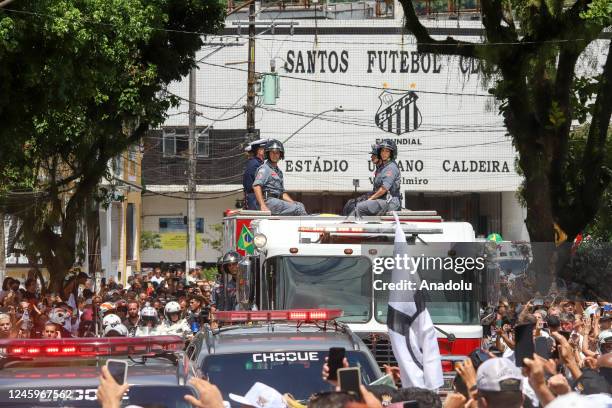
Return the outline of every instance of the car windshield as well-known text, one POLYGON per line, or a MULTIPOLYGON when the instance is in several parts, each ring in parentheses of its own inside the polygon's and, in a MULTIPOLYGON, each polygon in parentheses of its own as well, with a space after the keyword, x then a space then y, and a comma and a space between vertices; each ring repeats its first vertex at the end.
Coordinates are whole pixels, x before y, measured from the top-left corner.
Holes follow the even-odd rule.
POLYGON ((371 315, 371 297, 372 289, 371 262, 367 257, 304 256, 275 257, 268 260, 268 268, 274 295, 274 309, 314 308, 338 308, 344 310, 344 317, 338 320, 351 323, 367 322, 371 315))
MULTIPOLYGON (((289 393, 299 400, 306 400, 314 393, 330 390, 330 385, 321 379, 321 369, 328 351, 294 351, 210 355, 206 357, 203 364, 203 371, 211 383, 215 384, 221 391, 225 400, 229 398, 230 393, 244 396, 255 382, 261 382, 277 390, 282 394, 289 393)), ((357 366, 361 368, 362 383, 368 384, 377 379, 375 371, 369 363, 366 355, 358 351, 347 351, 346 356, 351 367, 357 366)))
MULTIPOLYGON (((427 303, 427 308, 434 324, 480 324, 479 317, 479 307, 476 294, 471 295, 461 291, 429 291, 428 295, 430 299, 427 303)), ((375 302, 375 319, 381 323, 386 324, 387 316, 389 294, 389 290, 374 290, 375 302)), ((430 271, 427 276, 428 282, 446 282, 452 279, 452 271, 448 273, 438 271, 436 276, 435 272, 430 271)), ((385 282, 391 282, 391 271, 386 271, 376 278, 385 282)), ((474 283, 474 288, 477 289, 476 279, 469 278, 470 271, 466 273, 462 279, 474 283)))

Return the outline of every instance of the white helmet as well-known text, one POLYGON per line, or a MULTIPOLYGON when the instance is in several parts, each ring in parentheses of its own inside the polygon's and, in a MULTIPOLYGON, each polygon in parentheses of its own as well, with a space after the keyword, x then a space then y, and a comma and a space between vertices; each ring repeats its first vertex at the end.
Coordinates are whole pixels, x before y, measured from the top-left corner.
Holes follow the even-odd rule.
POLYGON ((603 331, 599 334, 598 339, 599 352, 602 354, 606 354, 606 344, 612 343, 612 329, 608 329, 603 331))
POLYGON ((120 318, 115 314, 109 314, 105 316, 104 317, 102 323, 103 328, 112 327, 114 327, 121 324, 122 322, 120 318))
POLYGON ((150 306, 146 306, 141 309, 140 315, 141 319, 141 324, 146 325, 146 323, 152 321, 156 324, 157 324, 158 320, 158 315, 156 309, 150 306))
POLYGON ((175 301, 170 301, 172 302, 167 303, 164 309, 164 313, 166 318, 170 321, 170 314, 177 314, 181 313, 181 309, 179 303, 175 301))
POLYGON ((112 327, 111 325, 105 327, 104 332, 104 337, 126 337, 128 334, 128 329, 122 324, 120 323, 112 327))
POLYGON ((64 309, 60 308, 56 308, 52 309, 49 315, 49 322, 63 326, 65 322, 67 315, 66 311, 64 309))

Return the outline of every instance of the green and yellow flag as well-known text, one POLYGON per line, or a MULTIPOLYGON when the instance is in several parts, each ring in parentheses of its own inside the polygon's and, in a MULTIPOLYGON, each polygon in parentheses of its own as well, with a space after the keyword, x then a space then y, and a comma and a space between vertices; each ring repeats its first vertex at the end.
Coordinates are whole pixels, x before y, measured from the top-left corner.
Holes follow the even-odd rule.
POLYGON ((248 229, 246 225, 243 225, 241 231, 239 240, 237 244, 238 249, 242 250, 247 254, 254 254, 253 236, 252 232, 248 229))

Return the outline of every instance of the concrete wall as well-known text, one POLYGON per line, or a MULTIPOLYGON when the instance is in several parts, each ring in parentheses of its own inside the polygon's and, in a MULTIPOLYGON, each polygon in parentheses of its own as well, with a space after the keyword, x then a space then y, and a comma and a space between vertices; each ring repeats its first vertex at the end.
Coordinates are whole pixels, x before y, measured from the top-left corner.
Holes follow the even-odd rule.
MULTIPOLYGON (((187 200, 156 195, 144 195, 142 201, 143 205, 142 218, 142 231, 147 231, 159 233, 159 219, 183 217, 187 214, 187 200)), ((214 239, 214 234, 211 226, 222 222, 223 212, 229 208, 235 208, 236 199, 242 199, 242 192, 230 196, 196 201, 196 217, 204 219, 204 238, 214 239)), ((186 242, 184 249, 150 249, 142 252, 141 261, 145 263, 156 263, 162 261, 169 263, 185 262, 187 251, 186 242)), ((197 262, 215 262, 221 254, 214 250, 209 245, 205 245, 199 242, 197 249, 197 262)), ((182 193, 172 193, 173 196, 184 197, 182 193)), ((211 198, 211 196, 199 195, 200 198, 211 198)))
POLYGON ((520 241, 529 240, 529 235, 524 221, 526 217, 526 209, 522 207, 517 200, 515 192, 502 192, 502 237, 506 240, 520 241))

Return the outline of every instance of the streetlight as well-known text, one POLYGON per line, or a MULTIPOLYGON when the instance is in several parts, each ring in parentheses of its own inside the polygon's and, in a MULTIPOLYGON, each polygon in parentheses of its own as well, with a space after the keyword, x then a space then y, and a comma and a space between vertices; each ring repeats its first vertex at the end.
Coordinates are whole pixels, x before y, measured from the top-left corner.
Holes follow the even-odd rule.
POLYGON ((359 111, 364 111, 361 109, 346 109, 341 106, 339 106, 332 109, 329 109, 321 112, 312 117, 311 119, 298 129, 294 132, 286 139, 283 142, 283 144, 290 140, 292 137, 298 133, 317 118, 326 113, 333 112, 338 112, 359 111))

